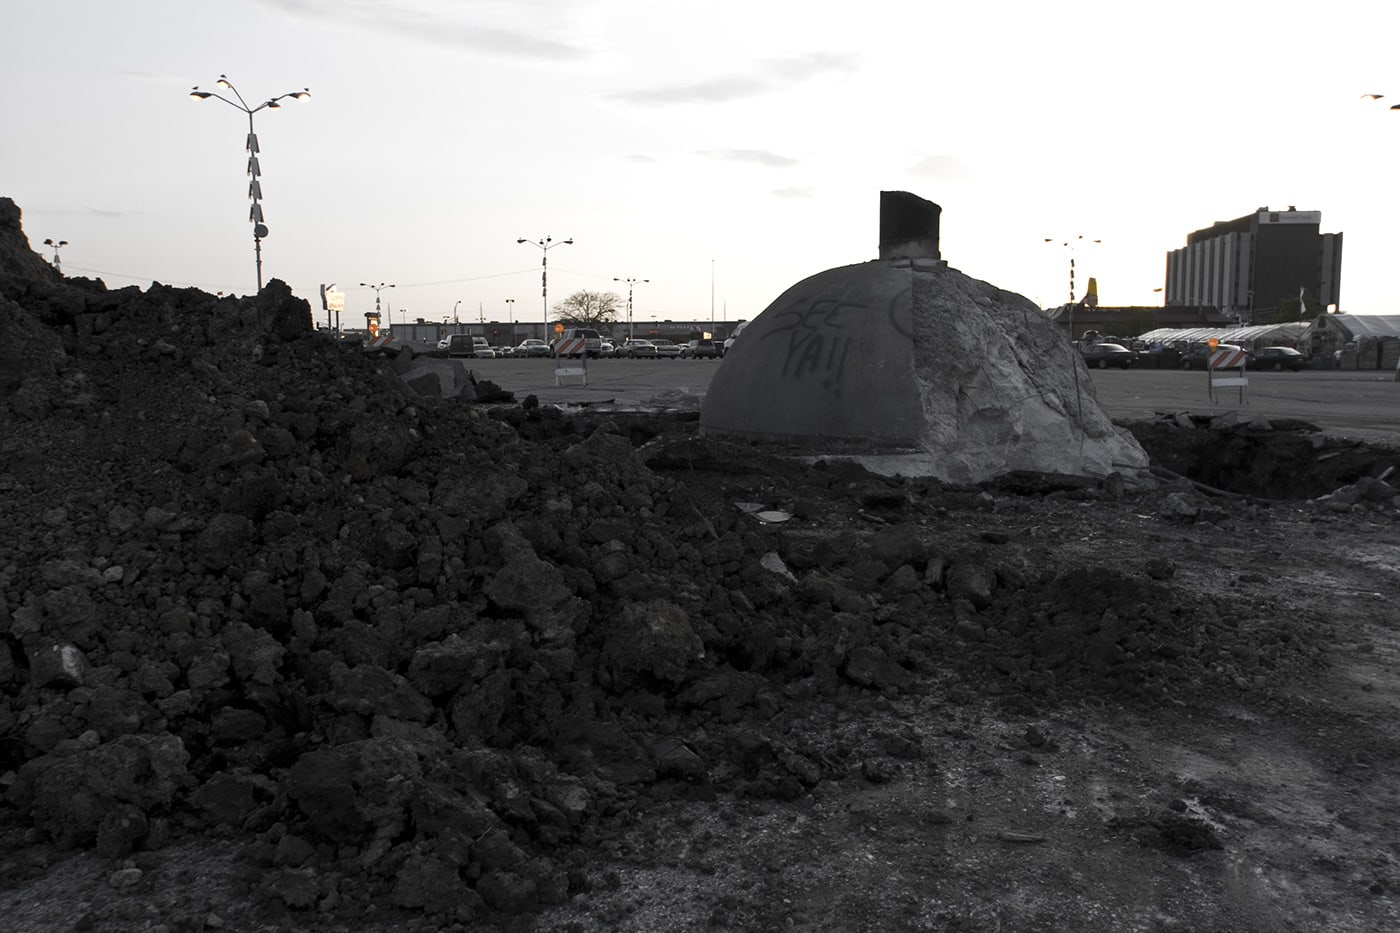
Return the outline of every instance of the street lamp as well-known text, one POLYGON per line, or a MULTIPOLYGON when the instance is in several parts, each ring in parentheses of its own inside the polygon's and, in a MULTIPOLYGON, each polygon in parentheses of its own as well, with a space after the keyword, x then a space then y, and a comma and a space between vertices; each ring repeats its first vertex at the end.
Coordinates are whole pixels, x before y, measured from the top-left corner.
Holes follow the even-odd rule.
POLYGON ((383 289, 397 287, 393 284, 380 283, 377 285, 371 283, 361 282, 359 286, 371 288, 375 290, 376 300, 375 308, 376 314, 380 312, 381 308, 380 299, 380 293, 383 289))
MULTIPOLYGON (((1372 93, 1374 94, 1362 94, 1363 99, 1372 100, 1379 100, 1386 95, 1372 93)), ((1400 358, 1398 358, 1393 380, 1400 383, 1400 358)), ((1393 104, 1388 107, 1392 111, 1400 111, 1400 104, 1393 104)))
POLYGON ((549 341, 548 324, 547 281, 547 253, 549 249, 559 245, 573 245, 572 238, 560 241, 552 241, 551 237, 547 236, 538 241, 533 241, 526 238, 517 238, 517 244, 529 243, 536 246, 542 250, 542 297, 543 301, 545 340, 549 341))
MULTIPOLYGON (((1069 335, 1072 343, 1075 339, 1073 328, 1073 321, 1075 302, 1075 260, 1074 256, 1077 244, 1087 239, 1084 235, 1079 235, 1072 239, 1065 241, 1058 241, 1054 238, 1044 238, 1044 242, 1049 243, 1059 242, 1061 246, 1067 247, 1070 251, 1069 258, 1069 302, 1067 306, 1068 312, 1069 335)), ((1102 243, 1098 238, 1087 241, 1095 244, 1102 243)))
POLYGON ((514 345, 516 336, 514 328, 513 317, 513 311, 514 299, 506 299, 505 302, 507 304, 508 316, 511 338, 511 344, 514 345))
POLYGON ((458 312, 458 307, 460 306, 461 300, 459 299, 454 303, 453 314, 453 320, 454 324, 460 323, 458 312))
MULTIPOLYGON (((636 283, 649 283, 649 279, 624 278, 614 277, 612 281, 621 282, 625 282, 628 286, 627 314, 628 330, 628 340, 633 339, 633 288, 636 283)), ((713 304, 712 306, 712 317, 713 315, 713 304)))
POLYGON ((226 76, 221 74, 216 86, 231 92, 237 99, 237 103, 215 92, 203 91, 196 85, 189 94, 193 99, 202 100, 214 97, 247 114, 248 118, 248 132, 245 149, 249 154, 247 173, 250 178, 249 197, 252 202, 249 219, 253 226, 258 291, 262 289, 261 239, 267 236, 269 230, 265 224, 261 205, 260 170, 258 159, 259 146, 253 125, 253 114, 265 108, 280 109, 279 100, 289 97, 296 100, 310 98, 309 89, 305 88, 297 92, 290 92, 270 98, 256 107, 250 108, 226 76))
POLYGON ((64 240, 55 241, 47 237, 43 242, 44 244, 52 247, 54 252, 52 263, 55 269, 61 274, 61 267, 59 251, 62 247, 68 245, 68 241, 64 240))
MULTIPOLYGON (((392 284, 381 283, 377 285, 371 283, 361 282, 359 286, 371 288, 375 290, 376 299, 374 315, 375 326, 378 327, 378 322, 382 320, 381 314, 380 293, 382 289, 396 287, 392 284)), ((370 315, 366 313, 367 323, 367 327, 370 315)))

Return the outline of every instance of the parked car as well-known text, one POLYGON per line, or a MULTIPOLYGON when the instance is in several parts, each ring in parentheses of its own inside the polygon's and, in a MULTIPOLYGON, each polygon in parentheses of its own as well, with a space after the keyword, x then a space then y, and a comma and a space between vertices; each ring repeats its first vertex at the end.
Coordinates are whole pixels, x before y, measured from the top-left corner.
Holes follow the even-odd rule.
POLYGON ((719 357, 719 351, 715 342, 711 339, 693 339, 680 349, 679 358, 698 359, 702 358, 715 359, 719 357))
POLYGON ((1081 348, 1081 352, 1087 366, 1096 368, 1105 369, 1111 367, 1118 367, 1126 370, 1137 361, 1137 354, 1121 345, 1107 342, 1101 342, 1081 348))
POLYGON ((1247 364, 1248 368, 1281 371, 1286 369, 1296 371, 1304 369, 1308 364, 1307 357, 1297 350, 1292 348, 1279 346, 1277 347, 1265 347, 1254 352, 1247 364))
POLYGON ((551 346, 551 355, 577 358, 583 356, 598 357, 602 339, 599 332, 592 328, 565 328, 551 346), (574 340, 583 340, 581 352, 566 352, 562 354, 556 349, 567 342, 571 347, 574 340))
POLYGON ((536 338, 527 338, 515 348, 514 356, 537 357, 548 357, 550 353, 550 347, 544 340, 536 338))
POLYGON ((603 338, 600 343, 598 356, 602 358, 610 358, 616 356, 616 346, 610 338, 603 338))
POLYGON ((1213 350, 1206 344, 1200 344, 1183 351, 1180 362, 1180 366, 1183 370, 1200 369, 1206 369, 1213 353, 1223 350, 1232 351, 1244 351, 1240 346, 1225 344, 1218 344, 1213 350))
POLYGON ((649 339, 633 338, 625 341, 619 351, 619 355, 629 358, 655 358, 657 354, 655 347, 649 339))
POLYGON ((679 356, 681 348, 670 340, 664 339, 656 339, 651 341, 655 351, 655 355, 660 358, 665 358, 674 359, 679 356))

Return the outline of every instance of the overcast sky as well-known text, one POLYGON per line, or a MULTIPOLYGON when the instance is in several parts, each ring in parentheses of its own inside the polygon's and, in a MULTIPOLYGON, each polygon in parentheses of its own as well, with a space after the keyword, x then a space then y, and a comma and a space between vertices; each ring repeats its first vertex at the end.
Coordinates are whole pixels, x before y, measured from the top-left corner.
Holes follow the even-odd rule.
POLYGON ((1166 255, 1193 230, 1265 207, 1321 211, 1323 232, 1344 232, 1342 310, 1399 314, 1400 110, 1397 0, 1113 2, 673 0, 74 0, 52 4, 0 2, 1 194, 18 202, 31 245, 64 238, 63 271, 104 278, 109 287, 163 283, 248 295, 257 289, 244 153, 247 115, 219 101, 188 98, 226 74, 250 105, 307 86, 312 98, 256 113, 266 222, 262 268, 318 307, 318 285, 335 282, 347 295, 348 327, 374 306, 374 292, 358 282, 395 284, 381 293, 396 322, 407 317, 539 320, 541 250, 517 238, 575 240, 548 250, 550 305, 579 289, 625 292, 633 277, 636 319, 750 319, 796 281, 829 268, 876 258, 880 190, 908 190, 942 205, 942 256, 961 271, 1051 306, 1068 297, 1069 239, 1103 240, 1077 249, 1078 290, 1094 275, 1103 305, 1160 304, 1166 255))

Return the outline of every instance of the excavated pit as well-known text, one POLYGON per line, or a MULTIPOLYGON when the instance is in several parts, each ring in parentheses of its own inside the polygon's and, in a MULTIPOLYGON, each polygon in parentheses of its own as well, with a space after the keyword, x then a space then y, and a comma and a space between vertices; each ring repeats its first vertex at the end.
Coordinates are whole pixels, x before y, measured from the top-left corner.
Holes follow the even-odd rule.
POLYGON ((1264 427, 1247 423, 1212 428, 1212 417, 1189 418, 1189 427, 1174 418, 1124 424, 1150 456, 1153 464, 1206 486, 1242 496, 1266 500, 1303 500, 1320 498, 1342 487, 1386 476, 1388 470, 1400 469, 1400 449, 1323 435, 1317 427, 1302 421, 1276 420, 1264 427))

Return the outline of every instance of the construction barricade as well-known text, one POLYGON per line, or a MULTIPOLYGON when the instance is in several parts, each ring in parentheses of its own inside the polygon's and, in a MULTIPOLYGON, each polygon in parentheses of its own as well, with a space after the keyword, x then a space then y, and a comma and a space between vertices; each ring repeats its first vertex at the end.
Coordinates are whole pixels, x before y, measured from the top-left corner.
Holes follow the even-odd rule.
POLYGON ((1239 404, 1245 404, 1245 390, 1248 384, 1247 369, 1249 352, 1241 348, 1230 346, 1217 346, 1212 348, 1207 363, 1208 391, 1212 402, 1217 402, 1216 389, 1237 387, 1239 404))
POLYGON ((558 339, 554 345, 555 368, 554 373, 556 386, 562 385, 562 379, 571 378, 581 379, 581 384, 587 385, 587 364, 586 339, 580 338, 558 339), (575 356, 579 357, 576 361, 568 358, 575 356))

